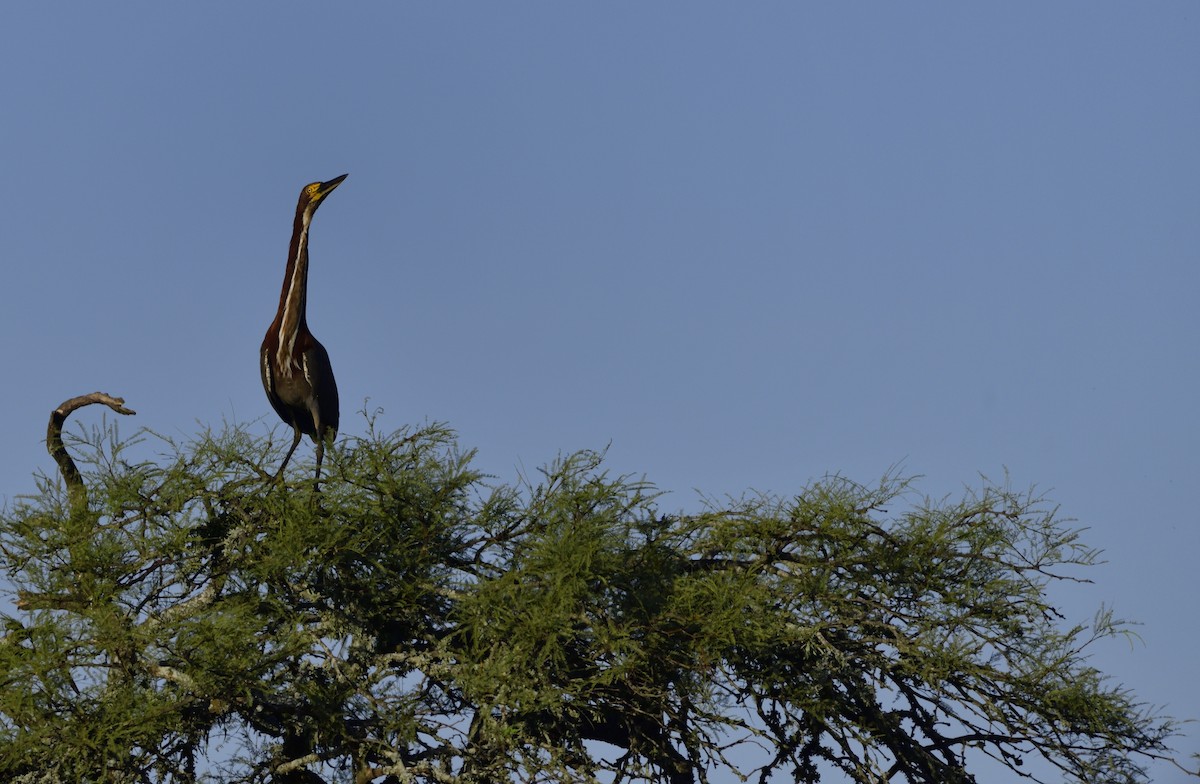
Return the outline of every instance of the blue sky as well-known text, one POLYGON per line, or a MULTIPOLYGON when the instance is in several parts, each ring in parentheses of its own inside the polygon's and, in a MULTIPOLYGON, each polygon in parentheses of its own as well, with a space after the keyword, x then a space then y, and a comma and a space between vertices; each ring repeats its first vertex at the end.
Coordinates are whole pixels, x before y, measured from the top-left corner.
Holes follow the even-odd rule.
MULTIPOLYGON (((698 494, 788 493, 831 471, 870 483, 898 462, 929 495, 958 494, 984 474, 1043 489, 1107 556, 1092 585, 1060 593, 1077 621, 1103 603, 1139 622, 1143 643, 1101 645, 1093 663, 1178 718, 1200 718, 1197 504, 1200 292, 1200 12, 1195 3, 923 4, 526 4, 229 4, 19 4, 6 8, 0 48, 4 187, 0 191, 5 279, 0 320, 7 392, 0 498, 30 491, 33 471, 53 469, 42 443, 48 412, 64 398, 98 389, 125 396, 140 425, 183 437, 224 419, 276 425, 257 376, 257 348, 276 307, 296 198, 302 184, 350 173, 314 221, 308 322, 331 354, 341 393, 343 432, 362 432, 358 407, 384 408, 384 425, 448 421, 487 469, 506 482, 568 450, 608 445, 613 470, 641 473, 671 492, 665 505, 695 509, 698 494)), ((1200 730, 1189 728, 1179 750, 1200 752, 1200 730)), ((1181 778, 1159 765, 1157 782, 1181 778)))

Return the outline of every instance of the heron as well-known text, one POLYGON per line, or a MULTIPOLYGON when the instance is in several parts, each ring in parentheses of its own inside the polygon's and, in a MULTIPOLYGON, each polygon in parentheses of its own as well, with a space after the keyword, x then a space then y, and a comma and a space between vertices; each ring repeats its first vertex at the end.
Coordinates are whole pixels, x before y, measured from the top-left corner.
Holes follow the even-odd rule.
POLYGON ((309 330, 306 318, 307 285, 309 262, 308 238, 312 219, 321 202, 349 176, 345 174, 328 181, 310 183, 301 189, 277 313, 268 328, 260 349, 260 367, 264 389, 271 405, 283 421, 293 428, 293 442, 276 476, 280 476, 304 435, 312 436, 316 450, 316 481, 319 482, 325 443, 336 438, 339 419, 338 392, 328 352, 309 330))

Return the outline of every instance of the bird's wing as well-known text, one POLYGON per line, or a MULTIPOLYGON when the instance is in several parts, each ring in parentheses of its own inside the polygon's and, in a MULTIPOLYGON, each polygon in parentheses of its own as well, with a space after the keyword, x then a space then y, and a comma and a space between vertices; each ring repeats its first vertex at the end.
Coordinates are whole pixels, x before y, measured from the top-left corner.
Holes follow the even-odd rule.
POLYGON ((260 369, 263 386, 269 401, 276 412, 284 422, 294 427, 294 414, 283 403, 276 389, 276 384, 272 364, 270 360, 270 350, 265 342, 260 349, 260 369))
POLYGON ((313 337, 311 345, 302 352, 302 367, 305 377, 313 390, 313 416, 323 438, 331 438, 336 436, 339 423, 339 401, 336 383, 327 350, 313 337))

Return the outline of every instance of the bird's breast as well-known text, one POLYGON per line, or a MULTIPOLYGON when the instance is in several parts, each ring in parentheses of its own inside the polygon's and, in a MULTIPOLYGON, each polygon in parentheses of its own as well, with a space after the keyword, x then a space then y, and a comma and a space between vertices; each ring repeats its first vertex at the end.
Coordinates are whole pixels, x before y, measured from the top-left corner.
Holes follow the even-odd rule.
POLYGON ((285 375, 281 373, 275 378, 274 387, 275 394, 285 406, 301 409, 307 411, 308 407, 308 401, 312 394, 312 386, 302 372, 294 372, 285 375))

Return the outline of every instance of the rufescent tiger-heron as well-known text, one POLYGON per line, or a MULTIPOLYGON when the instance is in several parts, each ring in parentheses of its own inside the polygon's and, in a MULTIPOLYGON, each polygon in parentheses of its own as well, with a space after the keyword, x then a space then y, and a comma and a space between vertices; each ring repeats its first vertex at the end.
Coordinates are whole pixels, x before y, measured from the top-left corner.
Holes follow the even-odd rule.
POLYGON ((313 182, 302 189, 297 207, 286 269, 277 313, 267 331, 260 350, 260 365, 264 390, 274 410, 294 431, 293 442, 276 476, 280 476, 304 434, 312 437, 316 446, 316 481, 319 481, 325 443, 336 438, 339 419, 338 393, 328 353, 309 330, 306 319, 307 284, 309 263, 308 238, 312 219, 319 205, 348 175, 344 175, 325 182, 313 182))

